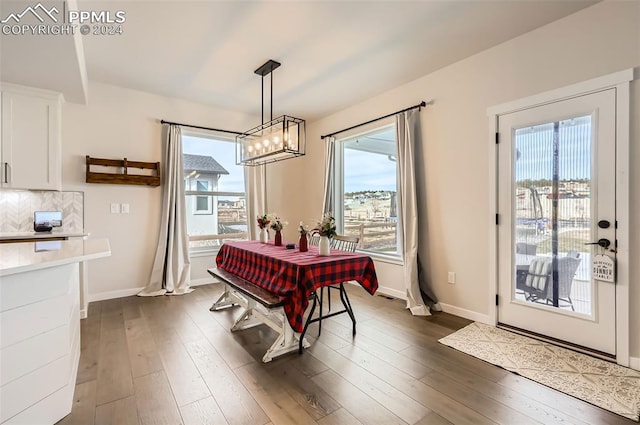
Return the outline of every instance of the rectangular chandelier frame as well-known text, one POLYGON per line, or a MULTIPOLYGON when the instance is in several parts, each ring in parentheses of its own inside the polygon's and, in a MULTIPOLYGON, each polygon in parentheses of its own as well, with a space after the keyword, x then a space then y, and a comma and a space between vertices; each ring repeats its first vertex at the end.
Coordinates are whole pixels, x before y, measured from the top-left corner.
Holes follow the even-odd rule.
POLYGON ((305 121, 299 118, 283 115, 269 122, 259 125, 236 137, 236 163, 240 165, 255 166, 305 155, 306 151, 306 140, 305 121))
POLYGON ((261 77, 261 88, 262 124, 236 136, 236 164, 241 165, 254 166, 278 161, 305 155, 306 151, 306 141, 305 120, 285 115, 273 119, 273 71, 279 67, 280 63, 270 59, 253 72, 261 77), (271 86, 270 95, 270 122, 264 123, 264 79, 265 75, 271 75, 270 80, 271 86))

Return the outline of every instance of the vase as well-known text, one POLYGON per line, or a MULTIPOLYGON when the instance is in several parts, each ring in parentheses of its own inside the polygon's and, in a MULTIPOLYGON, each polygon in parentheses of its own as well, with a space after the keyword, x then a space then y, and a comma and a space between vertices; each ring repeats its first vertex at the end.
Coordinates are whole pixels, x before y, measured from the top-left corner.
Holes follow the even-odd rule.
POLYGON ((282 238, 281 231, 277 230, 276 229, 274 240, 274 245, 277 246, 282 246, 282 238))
POLYGON ((264 228, 262 228, 260 229, 259 238, 261 243, 267 243, 269 238, 268 229, 264 228))
POLYGON ((320 236, 319 244, 318 247, 319 247, 318 254, 322 256, 329 256, 330 254, 330 242, 328 237, 326 236, 320 236))
POLYGON ((308 241, 306 233, 302 233, 300 234, 299 245, 299 251, 302 252, 307 252, 308 250, 308 241))

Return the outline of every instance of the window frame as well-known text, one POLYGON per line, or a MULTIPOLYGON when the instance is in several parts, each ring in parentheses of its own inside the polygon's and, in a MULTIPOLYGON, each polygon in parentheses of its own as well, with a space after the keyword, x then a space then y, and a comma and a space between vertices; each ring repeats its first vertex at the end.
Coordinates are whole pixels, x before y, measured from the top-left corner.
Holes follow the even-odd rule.
MULTIPOLYGON (((184 194, 186 206, 188 204, 190 196, 200 197, 205 196, 209 199, 209 204, 211 212, 207 213, 203 211, 199 212, 194 209, 194 215, 210 214, 213 215, 213 202, 219 197, 231 197, 244 198, 246 207, 246 176, 243 171, 244 192, 234 192, 213 190, 205 191, 192 190, 185 188, 184 194)), ((234 155, 235 153, 235 138, 211 133, 204 131, 186 130, 182 129, 182 136, 203 139, 208 139, 214 142, 225 142, 234 144, 234 155)), ((196 241, 213 240, 238 239, 248 239, 248 231, 246 232, 238 233, 236 237, 230 238, 230 234, 218 234, 194 235, 188 234, 189 242, 196 241)), ((215 255, 219 250, 220 246, 211 246, 193 247, 189 246, 189 253, 190 257, 198 257, 211 255, 215 255)), ((248 214, 247 216, 247 229, 250 224, 248 214)), ((180 143, 185 143, 182 139, 180 143)), ((192 202, 196 202, 195 198, 192 202)), ((208 185, 211 186, 211 181, 208 185)))
MULTIPOLYGON (((358 138, 368 136, 390 130, 397 134, 397 126, 394 120, 374 127, 370 127, 365 131, 348 135, 335 140, 334 159, 334 188, 332 193, 335 211, 333 211, 334 217, 336 221, 337 230, 340 234, 344 234, 345 219, 344 216, 344 198, 345 194, 344 190, 345 180, 344 157, 345 144, 358 138)), ((402 250, 401 214, 401 206, 399 200, 398 185, 399 179, 397 161, 396 164, 396 190, 397 202, 396 209, 397 213, 396 230, 396 252, 391 252, 377 251, 369 249, 356 248, 358 252, 362 252, 378 260, 389 263, 399 265, 404 265, 404 258, 402 250)), ((396 136, 395 144, 397 153, 397 138, 396 136)))

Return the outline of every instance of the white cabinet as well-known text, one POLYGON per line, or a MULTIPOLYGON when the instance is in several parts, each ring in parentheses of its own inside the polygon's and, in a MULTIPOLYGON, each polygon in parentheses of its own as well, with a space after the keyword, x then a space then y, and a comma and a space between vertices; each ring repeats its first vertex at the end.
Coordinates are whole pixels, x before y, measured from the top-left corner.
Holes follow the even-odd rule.
POLYGON ((0 188, 56 190, 61 190, 61 114, 62 94, 49 91, 3 83, 1 84, 2 96, 0 158, 0 188))

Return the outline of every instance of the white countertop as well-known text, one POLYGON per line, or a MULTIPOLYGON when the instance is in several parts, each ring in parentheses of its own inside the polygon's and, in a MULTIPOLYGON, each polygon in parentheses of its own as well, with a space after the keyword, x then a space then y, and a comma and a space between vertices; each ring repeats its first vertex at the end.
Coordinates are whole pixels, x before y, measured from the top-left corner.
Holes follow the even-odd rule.
POLYGON ((111 254, 108 238, 97 238, 95 239, 76 239, 57 241, 25 242, 21 242, 0 244, 0 276, 4 276, 51 267, 110 256, 111 254))
POLYGON ((88 233, 77 233, 60 232, 52 231, 50 232, 30 232, 8 233, 0 233, 0 240, 35 239, 62 238, 80 237, 84 237, 88 236, 88 233))

